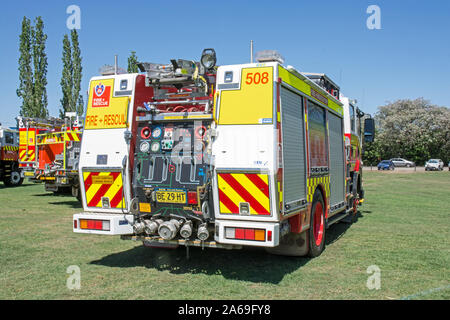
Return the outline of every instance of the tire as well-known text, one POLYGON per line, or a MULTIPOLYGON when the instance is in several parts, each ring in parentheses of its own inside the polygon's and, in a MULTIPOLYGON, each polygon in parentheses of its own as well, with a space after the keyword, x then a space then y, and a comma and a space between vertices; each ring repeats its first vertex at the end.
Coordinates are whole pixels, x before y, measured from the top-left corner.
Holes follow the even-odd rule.
POLYGON ((10 176, 5 178, 4 181, 5 186, 10 187, 16 187, 22 185, 24 178, 22 178, 19 171, 12 171, 10 176))
POLYGON ((323 198, 321 192, 317 189, 313 197, 313 203, 311 208, 310 217, 309 239, 309 249, 308 256, 312 257, 316 257, 320 255, 323 251, 325 247, 326 230, 325 225, 325 206, 323 198))

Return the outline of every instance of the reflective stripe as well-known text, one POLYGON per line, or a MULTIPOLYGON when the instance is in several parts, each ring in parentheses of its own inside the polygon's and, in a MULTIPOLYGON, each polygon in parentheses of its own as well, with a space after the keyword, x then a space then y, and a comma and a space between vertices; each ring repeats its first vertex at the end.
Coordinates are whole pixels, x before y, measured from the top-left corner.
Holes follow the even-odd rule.
POLYGON ((120 172, 83 172, 83 178, 84 182, 87 206, 90 207, 97 207, 102 208, 102 198, 105 197, 109 199, 110 207, 113 208, 117 208, 121 207, 123 201, 122 188, 122 176, 120 172), (103 183, 110 179, 92 179, 97 176, 102 177, 111 177, 112 183, 103 183), (101 182, 96 184, 96 181, 101 182))
POLYGON ((249 213, 253 215, 270 215, 270 199, 268 181, 268 175, 262 174, 228 173, 218 173, 218 179, 219 193, 220 209, 221 213, 239 214, 240 203, 249 203, 249 213))

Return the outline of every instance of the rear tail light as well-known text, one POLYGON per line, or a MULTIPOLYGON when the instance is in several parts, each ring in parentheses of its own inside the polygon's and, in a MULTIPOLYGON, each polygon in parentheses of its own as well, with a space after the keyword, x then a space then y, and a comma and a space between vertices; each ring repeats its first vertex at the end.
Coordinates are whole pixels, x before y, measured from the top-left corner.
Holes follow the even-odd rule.
POLYGON ((268 241, 272 241, 272 231, 269 230, 267 234, 268 241))
MULTIPOLYGON (((84 219, 80 219, 80 229, 95 230, 110 231, 110 221, 106 220, 98 220, 84 219)), ((73 223, 76 224, 76 221, 73 223)))
MULTIPOLYGON (((225 230, 225 238, 228 239, 244 240, 257 241, 266 241, 265 236, 266 230, 264 229, 242 228, 226 227, 225 230)), ((271 231, 269 231, 270 233, 271 235, 271 231)))
POLYGON ((77 229, 77 220, 75 220, 73 221, 74 225, 74 229, 77 229))
POLYGON ((198 204, 197 193, 198 192, 188 192, 188 204, 198 204))

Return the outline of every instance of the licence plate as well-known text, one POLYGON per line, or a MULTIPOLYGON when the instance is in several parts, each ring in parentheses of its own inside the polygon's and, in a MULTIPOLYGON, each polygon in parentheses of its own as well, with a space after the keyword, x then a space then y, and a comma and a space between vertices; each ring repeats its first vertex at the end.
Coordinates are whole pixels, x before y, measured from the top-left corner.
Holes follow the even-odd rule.
POLYGON ((163 191, 156 191, 156 198, 157 202, 162 203, 169 203, 182 204, 186 203, 186 192, 182 191, 169 191, 165 190, 163 191))

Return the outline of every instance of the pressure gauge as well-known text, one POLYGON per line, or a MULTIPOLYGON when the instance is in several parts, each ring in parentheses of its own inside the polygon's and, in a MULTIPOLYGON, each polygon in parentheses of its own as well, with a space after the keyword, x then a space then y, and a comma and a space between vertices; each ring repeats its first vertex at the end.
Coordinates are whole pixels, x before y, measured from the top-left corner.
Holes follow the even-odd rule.
POLYGON ((161 128, 159 127, 157 127, 153 129, 152 136, 154 139, 158 139, 161 136, 162 132, 161 128))
POLYGON ((144 153, 148 152, 150 148, 150 144, 147 142, 145 141, 141 143, 140 146, 140 151, 144 153))
POLYGON ((153 142, 151 145, 151 151, 156 153, 157 152, 160 150, 160 143, 158 142, 153 142))

